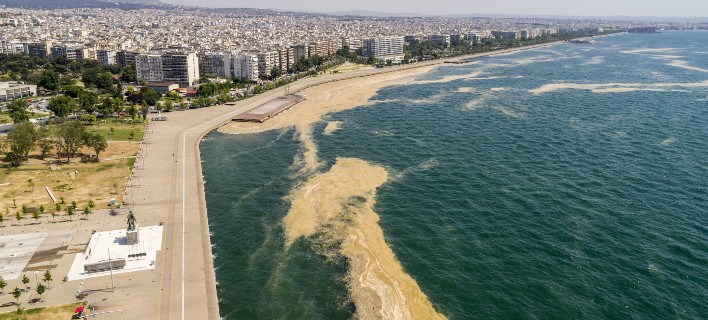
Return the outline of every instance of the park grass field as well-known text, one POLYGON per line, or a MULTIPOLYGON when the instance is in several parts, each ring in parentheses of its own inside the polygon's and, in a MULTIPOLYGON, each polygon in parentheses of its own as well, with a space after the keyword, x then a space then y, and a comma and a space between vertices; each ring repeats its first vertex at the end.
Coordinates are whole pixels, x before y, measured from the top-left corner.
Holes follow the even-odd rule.
POLYGON ((71 319, 77 306, 85 306, 86 302, 79 302, 70 304, 48 307, 43 308, 27 309, 25 310, 25 314, 21 315, 16 313, 16 308, 9 312, 5 313, 0 313, 0 320, 62 320, 71 319))
MULTIPOLYGON (((16 168, 8 166, 0 168, 0 211, 5 214, 7 208, 13 217, 16 212, 21 212, 22 205, 39 208, 40 204, 45 206, 46 212, 55 212, 55 206, 44 187, 49 187, 58 202, 63 198, 66 203, 77 202, 77 207, 81 209, 88 204, 89 200, 93 200, 97 209, 105 208, 110 198, 115 198, 118 203, 122 200, 125 188, 134 158, 140 146, 139 142, 116 141, 110 143, 106 151, 100 154, 100 162, 86 161, 82 162, 80 158, 73 158, 70 163, 32 159, 16 168)), ((6 215, 6 219, 13 218, 6 215)))

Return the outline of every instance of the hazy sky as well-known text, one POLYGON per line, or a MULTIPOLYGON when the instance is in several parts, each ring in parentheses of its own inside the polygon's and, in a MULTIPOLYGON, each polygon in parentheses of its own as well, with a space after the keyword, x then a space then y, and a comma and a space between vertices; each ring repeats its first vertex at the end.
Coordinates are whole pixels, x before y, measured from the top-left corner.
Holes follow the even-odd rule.
POLYGON ((427 14, 455 14, 459 13, 510 14, 549 15, 598 16, 625 15, 630 16, 697 17, 708 17, 708 0, 581 0, 438 0, 419 0, 397 1, 363 0, 348 1, 336 0, 261 0, 255 1, 233 0, 161 0, 167 3, 216 7, 250 7, 315 12, 329 12, 349 10, 365 10, 389 12, 411 12, 427 14))

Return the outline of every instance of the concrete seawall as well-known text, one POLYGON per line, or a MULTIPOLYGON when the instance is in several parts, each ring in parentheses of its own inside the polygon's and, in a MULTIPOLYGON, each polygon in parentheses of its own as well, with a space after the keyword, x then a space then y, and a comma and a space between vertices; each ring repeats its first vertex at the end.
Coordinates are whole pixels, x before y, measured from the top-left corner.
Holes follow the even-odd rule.
MULTIPOLYGON (((166 242, 164 246, 167 257, 161 267, 166 270, 161 275, 161 293, 158 311, 162 315, 180 315, 185 319, 203 318, 208 313, 208 319, 220 319, 212 254, 207 210, 206 206, 199 145, 202 139, 210 132, 229 122, 236 116, 284 95, 286 88, 281 87, 230 105, 220 105, 207 108, 167 113, 168 121, 152 124, 155 135, 150 137, 151 142, 161 146, 150 146, 154 151, 148 156, 158 172, 149 172, 148 176, 163 177, 170 176, 170 185, 166 188, 162 186, 156 188, 159 194, 138 195, 141 191, 136 191, 136 197, 144 199, 144 210, 152 211, 148 199, 167 198, 167 217, 162 217, 165 207, 155 211, 156 216, 149 220, 166 220, 166 242), (168 291, 164 279, 181 282, 181 288, 171 285, 168 291), (170 172, 165 172, 164 159, 172 159, 170 172), (200 263, 193 263, 196 254, 201 255, 200 263), (180 300, 180 304, 174 303, 173 300, 180 300), (182 229, 181 236, 177 229, 182 229), (170 258, 174 263, 168 264, 170 258), (184 263, 189 258, 189 264, 184 263), (169 196, 174 192, 174 197, 169 196)), ((398 66, 302 79, 290 84, 289 92, 297 92, 320 84, 409 69, 443 64, 447 61, 494 55, 553 45, 561 42, 543 44, 496 51, 398 66)), ((142 179, 155 186, 162 183, 146 177, 142 179)))

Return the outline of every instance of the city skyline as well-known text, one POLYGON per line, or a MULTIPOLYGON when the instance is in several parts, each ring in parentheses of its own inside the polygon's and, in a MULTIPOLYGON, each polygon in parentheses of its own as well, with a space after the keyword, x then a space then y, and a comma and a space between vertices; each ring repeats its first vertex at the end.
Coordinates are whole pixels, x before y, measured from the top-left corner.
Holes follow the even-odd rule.
MULTIPOLYGON (((199 3, 199 6, 218 8, 254 8, 305 12, 328 13, 357 12, 365 12, 384 13, 394 15, 439 15, 443 16, 452 15, 508 15, 531 16, 611 17, 616 16, 639 17, 684 17, 689 18, 708 17, 708 2, 693 0, 685 0, 670 2, 654 0, 645 1, 633 0, 614 1, 610 0, 602 0, 591 2, 570 2, 558 0, 541 0, 532 2, 513 0, 508 0, 496 2, 473 2, 461 3, 450 0, 446 0, 431 2, 418 1, 414 2, 406 2, 404 7, 398 2, 382 3, 377 1, 365 0, 354 3, 346 3, 316 0, 307 0, 295 2, 290 2, 279 0, 269 0, 261 1, 257 5, 243 1, 217 0, 206 0, 199 3)), ((161 0, 165 3, 190 6, 194 6, 194 2, 183 0, 161 0)))

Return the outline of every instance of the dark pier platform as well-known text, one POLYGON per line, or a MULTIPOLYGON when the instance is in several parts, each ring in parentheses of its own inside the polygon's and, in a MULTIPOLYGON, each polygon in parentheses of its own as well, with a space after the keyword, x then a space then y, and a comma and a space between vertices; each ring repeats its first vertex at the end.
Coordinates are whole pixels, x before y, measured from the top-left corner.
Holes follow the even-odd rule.
POLYGON ((303 97, 291 95, 289 96, 285 96, 279 97, 264 103, 233 118, 232 121, 247 122, 263 122, 276 115, 288 109, 304 99, 303 97))

